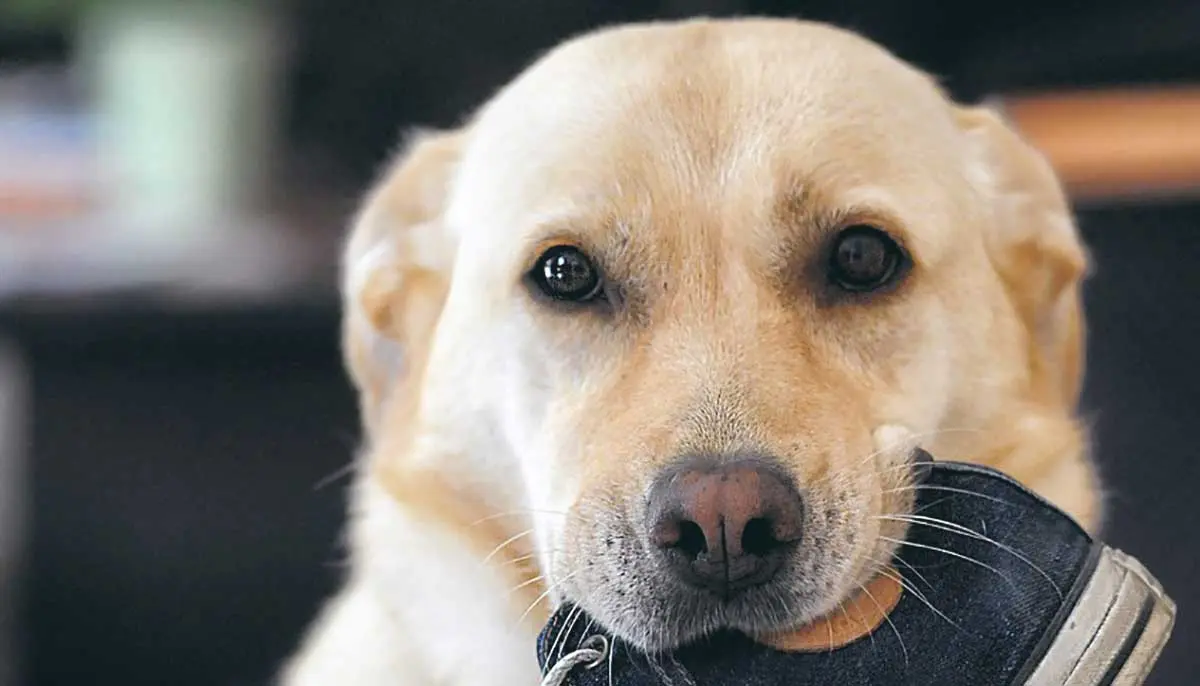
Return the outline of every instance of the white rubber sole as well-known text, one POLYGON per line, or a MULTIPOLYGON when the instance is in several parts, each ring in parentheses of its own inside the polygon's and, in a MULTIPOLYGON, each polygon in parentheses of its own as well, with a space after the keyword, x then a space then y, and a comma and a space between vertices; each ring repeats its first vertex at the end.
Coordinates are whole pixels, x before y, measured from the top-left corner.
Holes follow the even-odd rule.
POLYGON ((1158 659, 1173 629, 1176 612, 1175 603, 1166 595, 1158 581, 1135 559, 1119 551, 1106 547, 1100 553, 1091 576, 1059 632, 1025 683, 1029 686, 1138 686, 1144 683, 1158 659))

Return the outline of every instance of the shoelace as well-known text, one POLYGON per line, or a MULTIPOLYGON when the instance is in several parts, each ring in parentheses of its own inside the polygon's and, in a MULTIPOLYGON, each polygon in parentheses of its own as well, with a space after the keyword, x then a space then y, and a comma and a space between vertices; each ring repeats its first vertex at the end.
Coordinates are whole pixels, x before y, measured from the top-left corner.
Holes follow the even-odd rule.
POLYGON ((593 635, 581 644, 580 648, 561 657, 546 673, 540 686, 562 686, 566 681, 570 673, 577 667, 582 666, 586 669, 592 669, 602 664, 607 657, 610 645, 607 639, 601 635, 593 635))

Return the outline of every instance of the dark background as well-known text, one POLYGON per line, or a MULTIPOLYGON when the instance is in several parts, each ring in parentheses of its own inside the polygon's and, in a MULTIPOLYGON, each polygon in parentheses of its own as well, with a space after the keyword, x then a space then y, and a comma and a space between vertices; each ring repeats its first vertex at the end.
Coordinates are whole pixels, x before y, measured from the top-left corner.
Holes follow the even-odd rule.
MULTIPOLYGON (((31 372, 30 483, 32 526, 21 613, 28 684, 264 684, 337 581, 345 479, 317 487, 350 460, 358 432, 352 397, 339 365, 334 294, 330 291, 268 302, 179 308, 157 300, 127 297, 82 301, 0 303, 0 333, 17 343, 31 372)), ((326 182, 347 206, 410 125, 451 125, 537 54, 572 33, 618 21, 700 14, 801 14, 858 29, 935 74, 961 99, 1046 88, 1200 81, 1200 3, 1178 1, 1040 3, 619 1, 527 0, 428 3, 305 0, 289 10, 294 43, 286 130, 297 160, 326 182)), ((1187 684, 1200 669, 1200 589, 1197 585, 1200 470, 1192 441, 1200 394, 1196 349, 1200 334, 1200 201, 1097 204, 1080 210, 1080 222, 1098 267, 1086 293, 1092 331, 1085 405, 1095 427, 1097 456, 1110 491, 1108 540, 1141 558, 1180 603, 1180 623, 1151 684, 1187 684)), ((72 48, 61 35, 0 30, 0 59, 54 56, 72 48)))

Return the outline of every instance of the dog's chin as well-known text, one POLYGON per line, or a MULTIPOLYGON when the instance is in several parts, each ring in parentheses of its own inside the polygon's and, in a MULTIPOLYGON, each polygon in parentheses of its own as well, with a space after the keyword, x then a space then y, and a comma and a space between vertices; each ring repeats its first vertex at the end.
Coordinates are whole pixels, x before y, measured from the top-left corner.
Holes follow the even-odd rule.
POLYGON ((728 597, 701 590, 684 587, 671 580, 664 580, 651 592, 640 598, 631 598, 628 593, 591 593, 589 602, 583 599, 577 603, 617 638, 651 654, 667 652, 723 631, 735 631, 753 635, 789 629, 808 623, 823 614, 823 608, 830 604, 828 591, 801 584, 773 583, 741 590, 728 597))

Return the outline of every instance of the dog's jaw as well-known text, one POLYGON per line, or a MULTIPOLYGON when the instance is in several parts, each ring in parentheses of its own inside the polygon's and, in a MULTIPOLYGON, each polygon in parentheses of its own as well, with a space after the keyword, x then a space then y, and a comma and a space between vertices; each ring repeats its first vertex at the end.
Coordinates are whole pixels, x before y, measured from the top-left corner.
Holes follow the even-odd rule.
POLYGON ((900 426, 883 426, 873 432, 871 449, 847 469, 830 472, 812 480, 805 490, 805 543, 788 557, 776 580, 724 598, 680 584, 655 563, 654 547, 647 539, 642 494, 611 491, 582 498, 568 514, 562 536, 553 542, 559 552, 551 578, 558 579, 565 599, 581 607, 625 641, 650 652, 665 651, 720 629, 734 629, 753 634, 789 629, 828 614, 888 564, 907 525, 891 516, 909 513, 915 493, 910 463, 917 433, 900 426))

